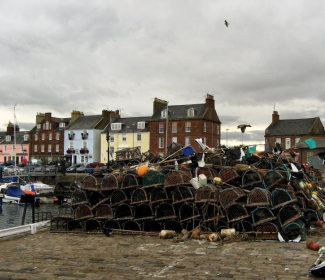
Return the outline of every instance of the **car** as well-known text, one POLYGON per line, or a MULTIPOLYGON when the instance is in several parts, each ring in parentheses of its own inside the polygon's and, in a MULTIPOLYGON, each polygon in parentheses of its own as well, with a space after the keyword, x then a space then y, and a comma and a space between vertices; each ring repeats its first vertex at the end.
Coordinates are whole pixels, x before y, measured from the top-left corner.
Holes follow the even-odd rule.
POLYGON ((72 173, 77 172, 76 169, 81 166, 83 165, 81 164, 74 164, 70 166, 71 167, 66 168, 66 172, 69 172, 67 173, 71 172, 72 173))
POLYGON ((101 167, 106 165, 104 163, 96 162, 92 162, 94 163, 90 163, 89 165, 94 168, 98 166, 101 167))
POLYGON ((47 165, 49 166, 45 166, 45 171, 50 172, 55 172, 57 169, 58 168, 54 165, 47 165))
POLYGON ((16 167, 13 165, 9 165, 11 166, 4 167, 4 171, 9 174, 13 174, 15 173, 20 174, 24 172, 24 168, 23 168, 16 166, 16 167))
POLYGON ((86 170, 86 166, 88 165, 82 164, 80 167, 76 168, 76 172, 79 173, 86 173, 87 171, 86 170))

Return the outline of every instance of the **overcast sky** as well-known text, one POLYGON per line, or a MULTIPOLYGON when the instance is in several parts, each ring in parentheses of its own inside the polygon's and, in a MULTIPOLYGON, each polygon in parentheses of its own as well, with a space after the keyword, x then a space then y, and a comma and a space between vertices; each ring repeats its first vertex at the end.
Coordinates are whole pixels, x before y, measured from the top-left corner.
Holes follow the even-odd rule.
POLYGON ((72 109, 83 111, 86 115, 100 114, 103 109, 115 110, 122 109, 122 117, 148 116, 152 114, 153 101, 155 97, 169 101, 169 105, 205 103, 206 93, 214 95, 217 112, 222 123, 222 143, 235 144, 244 140, 245 144, 264 143, 264 130, 270 123, 273 110, 278 111, 281 119, 320 117, 324 125, 325 53, 325 1, 319 0, 308 1, 232 0, 219 1, 175 0, 72 1, 66 0, 53 1, 43 0, 0 0, 0 61, 1 131, 5 130, 9 121, 14 122, 14 105, 20 130, 29 130, 35 125, 36 112, 51 112, 54 117, 70 117, 72 109), (236 126, 243 123, 252 125, 243 135, 236 126), (224 23, 225 19, 230 23, 228 28, 224 23))

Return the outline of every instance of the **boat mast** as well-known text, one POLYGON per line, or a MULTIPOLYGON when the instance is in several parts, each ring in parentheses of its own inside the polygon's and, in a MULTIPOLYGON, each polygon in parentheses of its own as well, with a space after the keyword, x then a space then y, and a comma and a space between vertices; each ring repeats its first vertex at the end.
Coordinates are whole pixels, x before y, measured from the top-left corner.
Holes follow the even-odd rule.
POLYGON ((17 104, 15 104, 14 109, 14 144, 13 148, 14 152, 14 172, 15 176, 17 175, 16 172, 16 121, 15 108, 17 104))

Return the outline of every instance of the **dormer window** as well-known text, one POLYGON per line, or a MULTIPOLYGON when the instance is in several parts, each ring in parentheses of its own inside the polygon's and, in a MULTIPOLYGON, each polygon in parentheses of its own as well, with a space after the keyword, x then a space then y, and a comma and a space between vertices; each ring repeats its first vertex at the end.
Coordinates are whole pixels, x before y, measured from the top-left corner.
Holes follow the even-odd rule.
POLYGON ((45 129, 48 130, 49 130, 50 126, 49 121, 46 121, 45 125, 45 129))
POLYGON ((24 136, 24 141, 28 141, 29 140, 29 136, 30 135, 26 134, 24 136))
POLYGON ((122 124, 120 123, 112 123, 111 126, 111 130, 121 130, 122 124))
POLYGON ((164 109, 161 113, 161 117, 163 118, 167 118, 167 109, 164 109))
POLYGON ((144 129, 145 127, 145 122, 138 122, 137 125, 137 129, 144 129))
POLYGON ((60 128, 64 128, 65 127, 65 123, 64 122, 60 122, 59 125, 60 128))
POLYGON ((187 116, 190 117, 194 117, 195 113, 195 112, 194 108, 191 108, 187 110, 187 116))
POLYGON ((11 141, 11 135, 7 135, 6 138, 7 143, 8 142, 11 141))
POLYGON ((41 124, 39 122, 37 125, 37 130, 40 130, 41 128, 41 124))

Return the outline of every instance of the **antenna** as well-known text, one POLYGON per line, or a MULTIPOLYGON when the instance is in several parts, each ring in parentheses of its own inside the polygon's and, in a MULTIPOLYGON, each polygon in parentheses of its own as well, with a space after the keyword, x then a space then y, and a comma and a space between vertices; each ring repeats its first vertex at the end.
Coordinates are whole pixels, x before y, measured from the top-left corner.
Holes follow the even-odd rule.
POLYGON ((275 110, 275 104, 273 106, 274 108, 274 112, 275 110))

